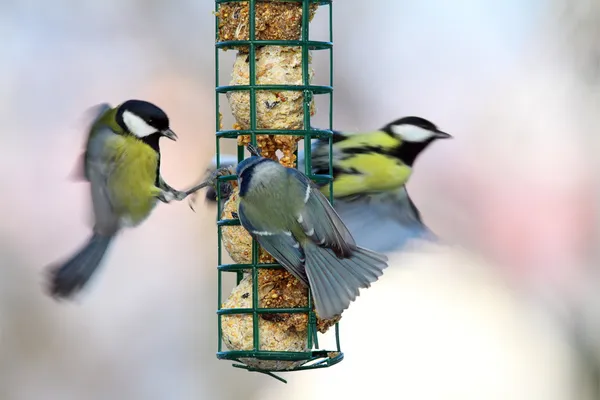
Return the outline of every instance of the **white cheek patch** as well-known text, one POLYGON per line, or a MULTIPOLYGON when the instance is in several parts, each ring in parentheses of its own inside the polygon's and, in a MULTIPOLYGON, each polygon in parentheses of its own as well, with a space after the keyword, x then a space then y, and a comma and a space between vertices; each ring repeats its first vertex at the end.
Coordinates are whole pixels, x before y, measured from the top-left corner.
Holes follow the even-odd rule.
POLYGON ((432 138, 435 134, 435 132, 413 125, 403 124, 401 125, 391 125, 391 131, 395 134, 401 137, 403 140, 411 142, 423 142, 427 140, 432 138))
POLYGON ((129 131, 138 137, 142 138, 153 134, 157 132, 157 129, 151 126, 138 116, 126 110, 123 114, 123 120, 129 131))

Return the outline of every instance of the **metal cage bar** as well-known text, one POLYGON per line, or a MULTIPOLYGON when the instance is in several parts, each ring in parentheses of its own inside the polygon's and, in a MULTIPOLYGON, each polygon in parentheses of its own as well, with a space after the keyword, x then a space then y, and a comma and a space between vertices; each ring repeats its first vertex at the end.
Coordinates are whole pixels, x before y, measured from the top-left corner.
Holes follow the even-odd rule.
MULTIPOLYGON (((333 95, 333 23, 332 0, 276 0, 280 2, 293 2, 302 3, 301 40, 256 40, 256 3, 261 0, 215 0, 215 42, 216 150, 217 168, 220 168, 220 140, 225 139, 235 139, 241 135, 250 135, 252 144, 256 145, 256 134, 303 136, 304 142, 305 162, 303 168, 306 175, 316 183, 329 183, 329 200, 333 203, 332 163, 333 95), (257 129, 256 102, 256 90, 291 91, 303 91, 304 129, 292 130, 257 129), (256 49, 261 46, 293 46, 302 48, 302 85, 256 85, 256 49), (246 130, 220 130, 220 103, 219 95, 234 91, 248 91, 250 99, 250 127, 246 130), (219 18, 218 11, 221 3, 246 2, 249 7, 249 40, 235 40, 219 41, 219 18), (249 85, 219 85, 219 51, 234 46, 247 46, 249 53, 249 85), (309 54, 310 50, 321 51, 329 51, 330 72, 330 81, 328 86, 309 84, 309 54), (315 41, 309 39, 309 7, 312 3, 328 7, 329 41, 315 41), (328 138, 330 151, 329 168, 329 175, 312 175, 311 154, 311 140, 316 138, 328 138), (328 129, 315 129, 311 127, 310 104, 315 95, 329 95, 329 120, 328 129)), ((300 370, 329 367, 340 362, 343 358, 339 338, 339 324, 335 324, 336 350, 319 350, 315 314, 312 310, 312 298, 309 291, 307 308, 258 308, 258 269, 279 269, 284 267, 278 264, 259 264, 258 243, 253 240, 251 264, 222 264, 222 227, 240 225, 239 219, 219 219, 222 212, 221 181, 236 180, 236 175, 220 177, 217 185, 218 195, 217 219, 218 241, 218 308, 217 312, 218 324, 218 347, 217 358, 239 361, 243 358, 253 358, 265 360, 305 361, 301 365, 291 370, 300 370), (309 351, 305 352, 264 351, 259 349, 259 334, 258 321, 261 314, 308 313, 307 339, 309 351), (224 351, 222 347, 222 315, 251 314, 253 318, 253 351, 224 351), (236 273, 240 282, 243 270, 251 270, 253 278, 253 287, 252 308, 221 309, 223 297, 222 289, 223 273, 236 273), (331 352, 338 353, 331 357, 331 352)), ((267 370, 261 370, 243 365, 233 365, 236 367, 266 373, 284 381, 267 370)), ((244 159, 244 148, 238 145, 238 162, 244 159)), ((296 158, 296 168, 300 167, 296 158)))

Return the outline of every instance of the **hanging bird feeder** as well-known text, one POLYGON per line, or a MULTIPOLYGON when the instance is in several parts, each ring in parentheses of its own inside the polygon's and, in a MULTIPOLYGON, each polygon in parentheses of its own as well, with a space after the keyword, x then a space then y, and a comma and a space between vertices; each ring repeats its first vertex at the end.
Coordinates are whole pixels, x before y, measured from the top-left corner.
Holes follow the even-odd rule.
MULTIPOLYGON (((330 158, 330 174, 317 176, 311 173, 310 143, 313 138, 328 138, 331 149, 333 84, 332 13, 331 0, 216 0, 216 162, 219 169, 221 140, 236 139, 238 147, 238 162, 244 159, 245 145, 251 143, 260 149, 262 156, 271 158, 288 167, 299 168, 316 183, 329 183, 331 194, 332 167, 330 158), (330 51, 330 86, 310 85, 314 72, 310 66, 310 53, 314 51, 330 51), (329 13, 329 41, 309 41, 309 23, 319 8, 327 8, 329 13), (316 112, 313 96, 329 96, 329 129, 311 129, 311 118, 316 112), (219 81, 219 51, 232 50, 237 52, 229 85, 221 85, 219 81), (222 130, 219 94, 225 94, 236 122, 230 130, 222 130), (296 159, 299 140, 304 140, 305 162, 300 168, 296 159)), ((329 367, 343 360, 339 340, 339 317, 332 320, 321 320, 315 313, 310 291, 280 265, 251 238, 237 219, 237 200, 236 176, 219 177, 217 222, 218 230, 218 359, 237 361, 235 367, 268 374, 284 382, 274 371, 293 371, 329 367), (327 332, 331 328, 335 330, 336 348, 320 349, 318 334, 327 332), (223 274, 237 274, 237 285, 228 295, 223 287, 223 274), (231 195, 223 205, 220 192, 222 181, 230 181, 234 187, 231 195), (226 249, 235 264, 222 264, 222 247, 226 249)))

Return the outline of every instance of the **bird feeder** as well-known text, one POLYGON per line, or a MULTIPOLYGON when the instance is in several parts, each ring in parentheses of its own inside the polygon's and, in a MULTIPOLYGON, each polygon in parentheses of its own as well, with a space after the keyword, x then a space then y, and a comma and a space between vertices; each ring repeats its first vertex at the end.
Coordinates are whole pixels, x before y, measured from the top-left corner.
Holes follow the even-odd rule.
MULTIPOLYGON (((313 181, 332 185, 332 164, 328 175, 312 175, 310 150, 311 138, 328 138, 331 150, 333 80, 332 11, 331 0, 215 0, 216 6, 216 162, 219 169, 221 140, 236 139, 238 147, 238 162, 244 159, 245 145, 251 143, 260 149, 262 156, 271 158, 288 167, 300 168, 313 181), (330 51, 330 86, 311 85, 313 71, 310 66, 310 51, 330 51), (314 41, 309 39, 309 23, 319 8, 329 10, 329 41, 314 41), (311 127, 311 118, 316 112, 314 97, 320 95, 329 96, 329 129, 315 129, 311 127), (219 51, 237 51, 231 80, 226 86, 219 83, 219 51), (221 122, 220 94, 225 94, 236 123, 229 129, 223 130, 221 122), (304 140, 305 164, 298 167, 297 150, 300 140, 304 140)), ((272 372, 294 371, 329 367, 343 360, 339 342, 339 316, 332 320, 321 320, 315 312, 310 291, 280 265, 253 240, 237 219, 238 200, 235 175, 220 177, 217 185, 218 273, 218 359, 237 361, 233 366, 267 374, 286 382, 272 372), (335 349, 319 348, 319 334, 331 329, 335 330, 335 349), (236 274, 237 286, 228 294, 223 288, 224 274, 236 274), (220 193, 222 181, 228 181, 235 186, 231 195, 223 204, 220 193), (222 264, 222 248, 226 249, 235 264, 222 264)))

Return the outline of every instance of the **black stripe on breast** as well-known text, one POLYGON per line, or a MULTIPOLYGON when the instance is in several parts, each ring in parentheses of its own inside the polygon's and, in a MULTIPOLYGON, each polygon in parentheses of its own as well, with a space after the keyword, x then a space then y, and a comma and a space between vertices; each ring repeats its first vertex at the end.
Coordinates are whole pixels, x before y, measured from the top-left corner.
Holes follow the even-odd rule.
POLYGON ((155 186, 160 187, 160 169, 161 157, 159 143, 160 139, 162 135, 158 132, 153 134, 145 137, 141 140, 157 152, 157 165, 155 182, 155 186))
POLYGON ((419 154, 420 154, 429 143, 430 142, 421 142, 417 143, 411 142, 404 142, 393 147, 387 148, 383 148, 379 146, 365 146, 343 149, 343 155, 349 155, 368 154, 373 153, 398 159, 404 164, 411 167, 419 154))

